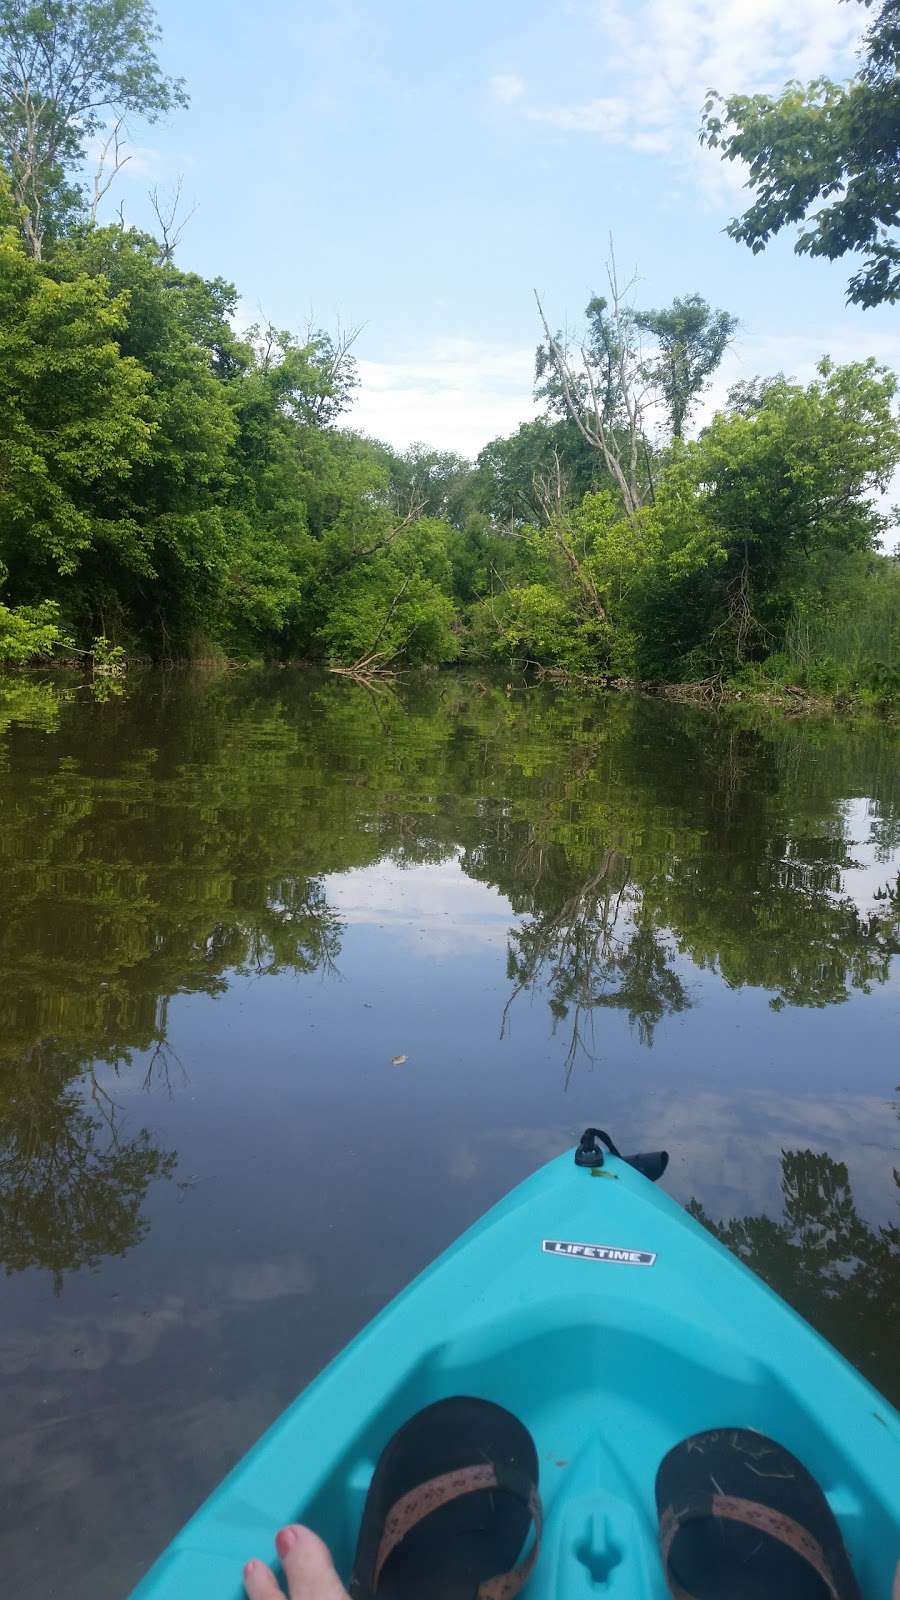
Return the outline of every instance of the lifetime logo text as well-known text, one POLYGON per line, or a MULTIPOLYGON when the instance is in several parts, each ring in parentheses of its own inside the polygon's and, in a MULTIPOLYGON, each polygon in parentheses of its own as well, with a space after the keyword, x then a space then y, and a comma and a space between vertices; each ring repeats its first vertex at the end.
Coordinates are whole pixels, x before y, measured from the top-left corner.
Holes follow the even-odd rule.
POLYGON ((598 1244, 591 1244, 549 1239, 543 1239, 542 1244, 542 1252, 602 1262, 642 1266, 652 1266, 657 1260, 656 1252, 637 1250, 598 1244))

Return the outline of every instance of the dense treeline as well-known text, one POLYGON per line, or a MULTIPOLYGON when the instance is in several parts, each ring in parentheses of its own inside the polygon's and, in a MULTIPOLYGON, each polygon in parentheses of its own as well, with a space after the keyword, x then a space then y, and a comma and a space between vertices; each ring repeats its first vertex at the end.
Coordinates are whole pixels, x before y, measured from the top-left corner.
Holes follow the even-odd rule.
POLYGON ((7 171, 0 195, 0 660, 21 663, 91 650, 98 661, 118 650, 162 660, 223 654, 241 658, 325 660, 363 673, 470 658, 640 679, 778 681, 828 691, 900 692, 900 570, 877 549, 888 522, 878 503, 900 459, 895 375, 867 360, 836 368, 824 359, 811 384, 780 377, 741 383, 694 439, 684 437, 737 324, 694 293, 655 310, 639 310, 610 261, 608 295, 591 300, 578 360, 544 316, 535 379, 544 414, 484 448, 475 464, 419 445, 400 455, 344 425, 356 381, 351 338, 310 328, 298 335, 266 325, 236 333, 237 290, 223 278, 205 279, 173 264, 178 227, 157 203, 157 233, 97 224, 98 207, 121 159, 118 139, 124 113, 152 118, 187 102, 182 85, 161 75, 152 13, 143 0, 2 1, 0 5, 0 151, 7 171), (87 140, 109 133, 92 190, 80 181, 87 140), (67 61, 87 75, 63 98, 67 61))

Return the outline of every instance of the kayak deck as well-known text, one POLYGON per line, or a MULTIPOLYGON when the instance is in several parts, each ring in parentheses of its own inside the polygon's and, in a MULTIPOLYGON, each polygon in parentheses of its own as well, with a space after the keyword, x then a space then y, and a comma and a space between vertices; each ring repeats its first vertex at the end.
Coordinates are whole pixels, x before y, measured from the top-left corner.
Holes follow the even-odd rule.
POLYGON ((900 1416, 800 1318, 675 1203, 621 1160, 609 1158, 598 1175, 575 1167, 570 1153, 548 1164, 501 1201, 387 1307, 289 1407, 184 1528, 135 1591, 133 1600, 239 1600, 242 1564, 251 1556, 271 1560, 275 1530, 287 1521, 305 1520, 328 1542, 343 1578, 348 1576, 368 1485, 383 1444, 412 1413, 437 1399, 463 1393, 495 1401, 517 1415, 531 1431, 538 1450, 545 1525, 541 1556, 527 1588, 528 1600, 635 1600, 668 1595, 657 1552, 654 1474, 665 1452, 687 1435, 713 1427, 744 1426, 768 1433, 797 1455, 816 1476, 837 1516, 864 1595, 887 1596, 900 1550, 900 1416))

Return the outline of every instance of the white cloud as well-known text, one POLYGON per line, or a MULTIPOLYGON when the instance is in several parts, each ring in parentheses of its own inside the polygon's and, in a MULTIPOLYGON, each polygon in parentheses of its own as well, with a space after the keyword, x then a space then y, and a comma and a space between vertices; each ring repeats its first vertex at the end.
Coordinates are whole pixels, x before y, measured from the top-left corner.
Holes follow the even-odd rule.
POLYGON ((711 85, 723 93, 775 92, 791 77, 806 79, 822 74, 842 76, 853 70, 852 53, 865 20, 856 6, 840 6, 829 0, 713 0, 593 0, 586 11, 596 42, 595 82, 604 94, 587 99, 521 106, 529 120, 546 123, 563 131, 593 136, 646 153, 670 153, 691 163, 703 191, 726 194, 745 180, 741 169, 699 149, 697 139, 700 108, 711 85))
POLYGON ((532 397, 533 349, 484 344, 464 338, 438 342, 412 357, 394 361, 358 360, 360 387, 348 423, 401 449, 418 440, 473 458, 489 439, 511 432, 536 412, 532 397))
POLYGON ((523 78, 515 73, 499 73, 492 76, 489 82, 491 93, 496 100, 503 104, 509 104, 524 96, 526 86, 523 78))
POLYGON ((622 142, 628 132, 631 119, 631 108, 625 99, 614 97, 593 99, 578 106, 545 109, 537 108, 529 109, 526 114, 530 120, 548 123, 562 130, 598 134, 609 142, 622 142))
POLYGON ((879 363, 894 369, 900 368, 900 332, 892 333, 883 328, 868 330, 865 324, 865 313, 848 312, 842 324, 824 328, 815 334, 801 334, 784 331, 761 334, 748 330, 741 332, 727 353, 694 419, 694 426, 698 427, 709 421, 714 411, 723 405, 730 387, 739 380, 759 375, 769 377, 781 371, 790 379, 803 383, 812 381, 818 361, 826 354, 838 365, 874 356, 879 363))
MULTIPOLYGON (((120 157, 122 161, 119 177, 128 181, 151 182, 172 181, 194 164, 190 154, 182 151, 164 152, 156 147, 138 143, 131 139, 126 126, 120 133, 120 157)), ((113 124, 107 123, 87 142, 85 159, 86 175, 90 181, 102 158, 107 172, 113 167, 115 154, 113 124)))
POLYGON ((396 930, 419 949, 431 954, 465 955, 476 946, 505 950, 509 932, 516 920, 507 899, 495 888, 465 876, 458 853, 441 863, 402 868, 389 861, 327 879, 328 899, 344 923, 396 930))

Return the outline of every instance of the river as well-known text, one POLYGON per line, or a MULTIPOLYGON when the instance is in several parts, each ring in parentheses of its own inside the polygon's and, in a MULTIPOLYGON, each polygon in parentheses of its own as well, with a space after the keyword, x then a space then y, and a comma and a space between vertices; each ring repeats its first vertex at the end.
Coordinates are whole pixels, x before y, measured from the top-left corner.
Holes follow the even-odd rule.
POLYGON ((774 1283, 894 1401, 900 1400, 900 1120, 900 734, 884 725, 790 717, 740 705, 724 711, 451 675, 370 688, 301 671, 149 672, 121 683, 0 679, 0 1314, 0 1529, 9 1592, 118 1600, 209 1489, 325 1361, 410 1277, 506 1190, 596 1122, 630 1148, 670 1148, 666 1186, 774 1283))

